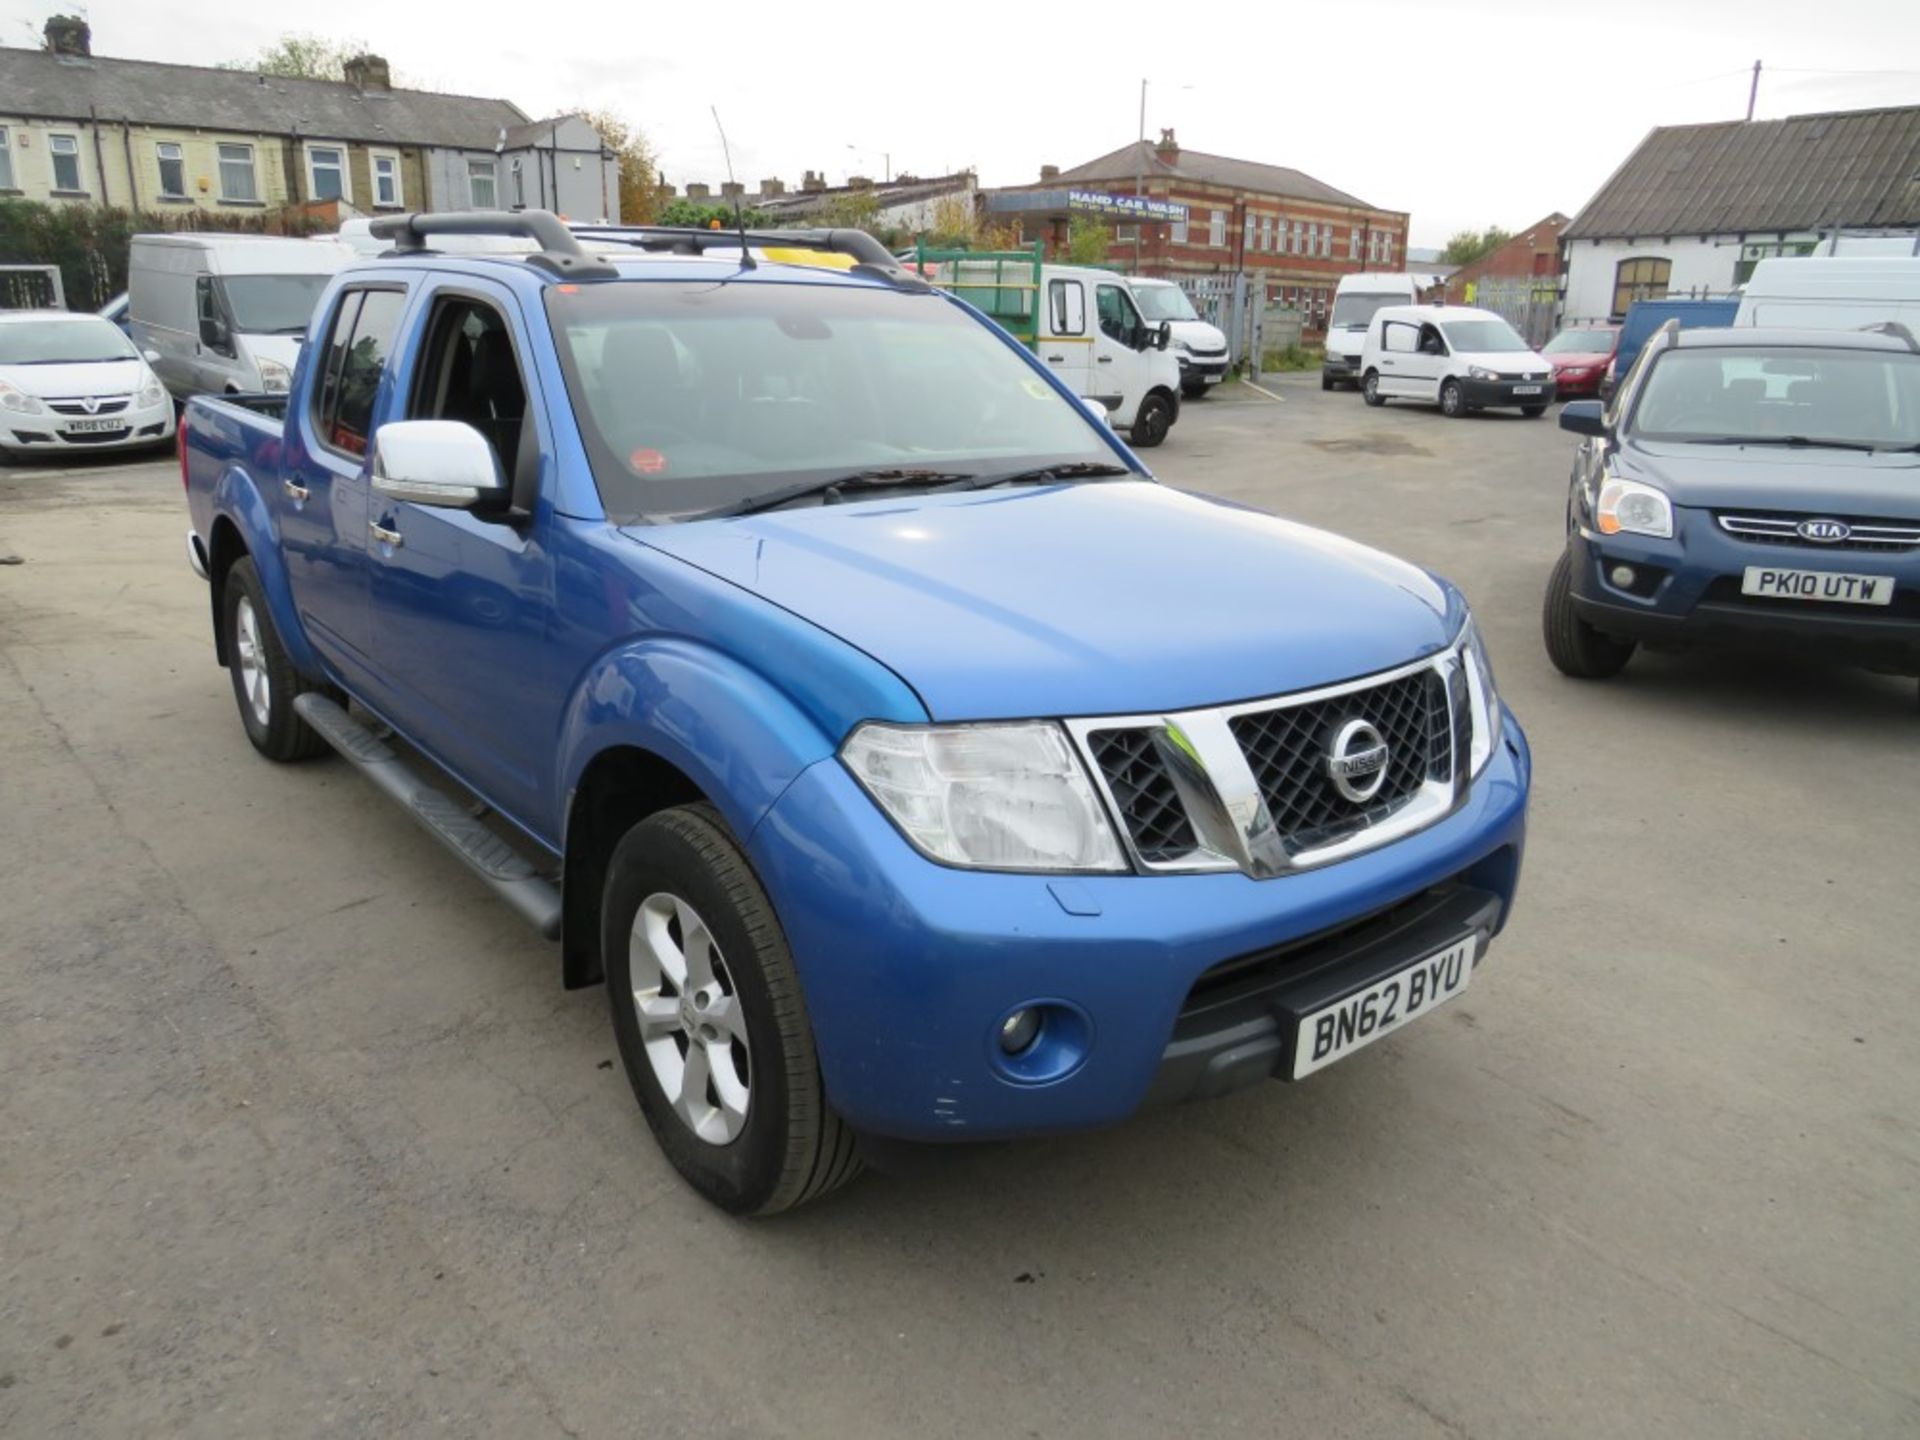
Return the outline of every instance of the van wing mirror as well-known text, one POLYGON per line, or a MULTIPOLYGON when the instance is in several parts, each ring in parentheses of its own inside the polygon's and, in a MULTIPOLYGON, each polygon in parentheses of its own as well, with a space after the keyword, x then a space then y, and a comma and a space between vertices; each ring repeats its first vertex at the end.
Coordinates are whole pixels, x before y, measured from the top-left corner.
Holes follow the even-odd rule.
POLYGON ((380 425, 374 436, 371 484, 373 491, 391 498, 427 506, 482 512, 507 508, 512 492, 491 444, 472 425, 450 420, 406 420, 380 425))
POLYGON ((1172 334, 1170 321, 1162 321, 1154 332, 1153 349, 1160 351, 1166 351, 1170 345, 1172 334))
POLYGON ((1585 436, 1596 437, 1604 436, 1607 432, 1602 403, 1594 400, 1574 400, 1566 403, 1562 408, 1559 419, 1560 429, 1585 436))

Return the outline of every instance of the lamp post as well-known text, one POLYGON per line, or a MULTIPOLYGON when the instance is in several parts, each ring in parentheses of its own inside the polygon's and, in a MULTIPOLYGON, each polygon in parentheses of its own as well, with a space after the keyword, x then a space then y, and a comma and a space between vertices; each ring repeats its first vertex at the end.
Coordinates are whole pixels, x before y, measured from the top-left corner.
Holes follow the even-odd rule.
MULTIPOLYGON (((1141 78, 1136 154, 1135 198, 1144 202, 1145 122, 1146 99, 1149 82, 1147 77, 1141 78)), ((1138 275, 1141 265, 1141 251, 1144 220, 1142 214, 1136 214, 1133 271, 1138 275)), ((1175 87, 1181 90, 1191 90, 1195 87, 1189 83, 1175 87)))

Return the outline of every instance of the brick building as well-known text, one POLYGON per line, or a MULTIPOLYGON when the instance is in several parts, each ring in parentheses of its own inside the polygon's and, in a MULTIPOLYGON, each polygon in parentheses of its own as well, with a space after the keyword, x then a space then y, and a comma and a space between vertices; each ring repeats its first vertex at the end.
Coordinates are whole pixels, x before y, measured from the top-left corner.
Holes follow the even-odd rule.
POLYGON ((1513 236, 1509 241, 1475 261, 1452 272, 1436 290, 1439 297, 1453 303, 1473 304, 1474 289, 1481 279, 1488 277, 1507 279, 1534 278, 1557 289, 1560 266, 1560 236, 1570 221, 1568 216, 1554 212, 1513 236))
MULTIPOLYGON (((1056 175, 1043 172, 1043 184, 1143 195, 1187 206, 1185 223, 1144 223, 1139 228, 1139 273, 1163 277, 1245 271, 1263 285, 1269 300, 1302 309, 1310 331, 1322 330, 1339 277, 1362 270, 1392 271, 1406 268, 1408 214, 1379 208, 1295 169, 1182 149, 1169 128, 1153 146, 1137 142, 1056 175)), ((1132 269, 1136 228, 1116 220, 1110 260, 1132 269)))

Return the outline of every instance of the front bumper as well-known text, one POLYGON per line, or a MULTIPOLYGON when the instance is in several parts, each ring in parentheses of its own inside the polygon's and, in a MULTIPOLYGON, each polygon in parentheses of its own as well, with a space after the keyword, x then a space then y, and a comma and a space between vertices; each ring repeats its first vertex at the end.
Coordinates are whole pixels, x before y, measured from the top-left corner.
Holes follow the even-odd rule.
POLYGON ((1567 371, 1556 371, 1554 377, 1557 398, 1564 400, 1579 397, 1596 397, 1600 395, 1604 369, 1602 365, 1580 374, 1573 374, 1567 371))
POLYGON ((1217 356, 1176 354, 1182 385, 1210 385, 1221 383, 1229 369, 1227 356, 1223 353, 1217 356))
POLYGON ((1905 674, 1920 674, 1920 552, 1890 553, 1750 542, 1725 534, 1706 512, 1676 507, 1676 539, 1662 539, 1633 535, 1601 536, 1583 528, 1572 535, 1572 595, 1575 611, 1592 626, 1616 637, 1675 647, 1702 645, 1808 654, 1905 674), (1741 579, 1748 565, 1890 576, 1895 586, 1892 604, 1882 607, 1813 601, 1759 599, 1740 594, 1741 579), (1636 576, 1631 590, 1616 583, 1612 573, 1625 564, 1636 576))
POLYGON ((1542 406, 1552 403, 1556 394, 1555 381, 1485 380, 1466 378, 1459 381, 1464 402, 1472 408, 1496 408, 1520 406, 1542 406))
POLYGON ((1240 1053, 1248 1013, 1218 1004, 1220 967, 1261 969, 1272 1013, 1300 1001, 1300 986, 1333 965, 1343 983, 1421 958, 1379 941, 1366 924, 1431 892, 1470 889, 1492 900, 1475 925, 1489 936, 1503 925, 1517 884, 1531 762, 1524 737, 1508 715, 1501 744, 1458 811, 1423 831, 1338 864, 1266 880, 1227 874, 1043 876, 966 871, 935 865, 911 849, 836 760, 822 761, 798 778, 755 831, 748 845, 795 954, 830 1100, 849 1123, 866 1133, 908 1140, 980 1139, 1088 1128, 1119 1121, 1148 1101, 1211 1094, 1273 1074, 1286 1056, 1268 1045, 1257 1060, 1240 1053), (1080 1053, 1039 1081, 1014 1072, 996 1044, 1000 1022, 1015 1009, 1038 1004, 1072 1017, 1080 1053))
POLYGON ((1345 356, 1328 351, 1323 356, 1322 372, 1325 377, 1336 380, 1358 379, 1360 372, 1360 355, 1345 356))
POLYGON ((53 412, 25 416, 12 411, 0 411, 0 444, 21 453, 52 452, 107 451, 160 444, 174 436, 175 414, 172 402, 165 398, 153 406, 131 407, 120 414, 104 416, 68 415, 53 412))

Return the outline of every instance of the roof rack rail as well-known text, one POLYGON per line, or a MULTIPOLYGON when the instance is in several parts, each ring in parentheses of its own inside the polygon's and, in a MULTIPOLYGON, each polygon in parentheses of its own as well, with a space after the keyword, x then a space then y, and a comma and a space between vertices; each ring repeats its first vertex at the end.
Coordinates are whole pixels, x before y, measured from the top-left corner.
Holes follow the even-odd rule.
POLYGON ((834 228, 763 230, 717 229, 685 227, 575 224, 568 227, 573 235, 600 242, 629 246, 642 251, 698 255, 714 249, 738 248, 743 243, 765 247, 815 250, 847 256, 855 261, 855 268, 904 288, 928 288, 903 268, 897 258, 875 237, 858 229, 834 228))
POLYGON ((394 255, 424 253, 427 240, 436 235, 480 235, 530 239, 540 247, 526 262, 568 280, 619 278, 616 268, 587 252, 567 225, 551 212, 543 210, 422 213, 380 217, 370 221, 369 232, 374 238, 392 241, 394 255))
POLYGON ((1910 350, 1920 353, 1920 343, 1907 325, 1898 321, 1889 320, 1872 323, 1861 328, 1870 333, 1882 334, 1904 342, 1910 350))

